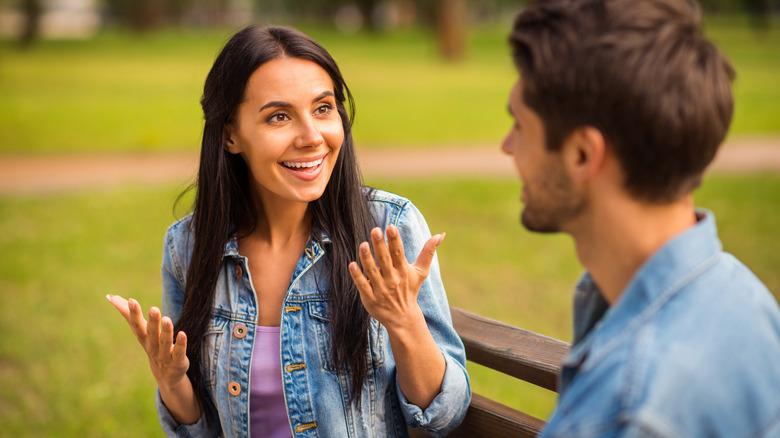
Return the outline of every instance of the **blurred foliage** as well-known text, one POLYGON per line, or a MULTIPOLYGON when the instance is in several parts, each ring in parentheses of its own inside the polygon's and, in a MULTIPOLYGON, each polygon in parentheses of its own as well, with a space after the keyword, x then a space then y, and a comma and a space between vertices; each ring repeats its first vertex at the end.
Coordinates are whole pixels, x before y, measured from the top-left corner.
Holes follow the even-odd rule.
MULTIPOLYGON (((0 42, 0 153, 60 153, 114 151, 198 150, 202 125, 199 101, 203 83, 214 57, 233 30, 197 30, 178 28, 141 35, 116 30, 99 34, 96 38, 84 41, 42 41, 33 50, 19 51, 11 41, 0 42)), ((453 147, 500 141, 509 124, 505 100, 515 76, 506 41, 508 24, 472 27, 468 41, 467 58, 457 64, 439 60, 429 29, 413 28, 379 34, 343 34, 331 28, 301 27, 328 48, 338 62, 358 104, 355 136, 359 147, 453 147)), ((736 109, 731 135, 780 133, 780 27, 757 33, 751 30, 746 17, 709 17, 705 30, 731 58, 739 73, 735 83, 736 109)))

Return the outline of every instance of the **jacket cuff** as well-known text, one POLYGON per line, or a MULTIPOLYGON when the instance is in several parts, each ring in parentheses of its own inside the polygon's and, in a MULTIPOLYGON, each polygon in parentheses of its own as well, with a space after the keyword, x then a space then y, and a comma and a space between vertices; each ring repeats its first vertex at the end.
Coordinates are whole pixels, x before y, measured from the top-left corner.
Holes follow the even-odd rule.
POLYGON ((407 423, 414 428, 421 427, 425 429, 427 433, 435 437, 445 436, 460 424, 465 416, 471 397, 471 393, 466 371, 458 362, 444 354, 446 367, 440 391, 427 408, 423 411, 420 407, 409 402, 401 390, 396 377, 396 390, 400 403, 402 412, 407 423))
POLYGON ((217 435, 213 428, 209 426, 205 415, 201 415, 197 422, 187 425, 179 424, 173 417, 162 400, 160 392, 158 387, 155 397, 155 403, 160 424, 164 432, 167 437, 179 437, 183 438, 198 437, 211 437, 217 435))

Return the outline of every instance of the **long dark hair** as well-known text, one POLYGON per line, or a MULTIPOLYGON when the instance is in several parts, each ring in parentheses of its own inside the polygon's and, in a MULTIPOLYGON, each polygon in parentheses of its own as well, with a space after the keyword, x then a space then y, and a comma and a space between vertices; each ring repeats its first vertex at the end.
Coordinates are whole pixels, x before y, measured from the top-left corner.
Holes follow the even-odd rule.
POLYGON ((344 133, 344 140, 331 177, 322 196, 309 204, 312 220, 312 235, 317 240, 324 231, 332 240, 326 261, 330 264, 330 290, 329 294, 331 347, 334 363, 343 372, 350 371, 352 376, 351 400, 359 401, 361 388, 368 371, 367 358, 369 317, 360 300, 359 294, 348 272, 348 263, 357 258, 359 243, 367 240, 374 221, 370 213, 356 158, 351 132, 351 122, 354 116, 353 100, 336 63, 323 47, 300 31, 286 27, 260 27, 250 26, 236 33, 227 43, 216 59, 207 77, 201 102, 205 120, 192 225, 195 238, 182 312, 176 328, 188 334, 187 356, 190 360, 188 376, 192 383, 201 409, 210 418, 211 414, 206 407, 206 391, 202 376, 201 363, 202 341, 209 325, 218 277, 222 265, 225 246, 236 231, 255 230, 258 214, 250 197, 247 166, 241 157, 227 152, 223 147, 223 132, 225 125, 231 121, 244 97, 245 88, 251 74, 264 63, 283 57, 297 58, 314 62, 324 69, 331 78, 344 133))

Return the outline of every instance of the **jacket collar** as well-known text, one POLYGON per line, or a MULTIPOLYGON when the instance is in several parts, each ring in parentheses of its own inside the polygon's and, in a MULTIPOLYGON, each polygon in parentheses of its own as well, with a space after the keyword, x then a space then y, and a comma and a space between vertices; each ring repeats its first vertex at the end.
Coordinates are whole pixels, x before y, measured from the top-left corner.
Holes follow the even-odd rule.
MULTIPOLYGON (((319 232, 319 238, 315 239, 315 231, 309 238, 305 251, 312 251, 313 253, 317 253, 322 249, 321 246, 329 245, 332 241, 328 234, 323 230, 319 232)), ((240 257, 236 235, 234 233, 225 245, 225 249, 223 254, 223 258, 240 257)))
POLYGON ((645 262, 637 271, 629 282, 619 300, 610 308, 587 271, 576 286, 574 301, 574 339, 573 346, 564 364, 573 365, 582 363, 586 356, 599 356, 607 354, 637 327, 651 317, 686 285, 717 261, 717 256, 722 250, 722 245, 718 237, 714 216, 710 211, 696 210, 698 222, 670 240, 645 262))

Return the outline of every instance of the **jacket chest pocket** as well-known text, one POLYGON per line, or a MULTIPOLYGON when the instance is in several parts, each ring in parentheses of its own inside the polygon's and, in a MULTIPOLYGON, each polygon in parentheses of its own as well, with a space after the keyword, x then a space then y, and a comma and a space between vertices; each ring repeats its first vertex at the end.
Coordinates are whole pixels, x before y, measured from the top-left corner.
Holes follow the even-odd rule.
MULTIPOLYGON (((327 301, 308 301, 307 306, 308 312, 311 319, 313 328, 316 335, 318 350, 323 368, 329 372, 338 373, 339 369, 335 365, 333 360, 332 349, 333 344, 330 329, 330 314, 328 310, 329 305, 327 301)), ((384 332, 377 321, 372 318, 369 331, 369 348, 366 352, 365 358, 370 368, 378 368, 382 366, 384 362, 385 337, 384 332)), ((347 374, 350 374, 349 369, 347 369, 347 374)))
POLYGON ((228 319, 220 316, 213 316, 206 331, 201 348, 201 358, 202 376, 208 387, 213 388, 216 386, 219 360, 219 356, 224 338, 224 333, 228 323, 228 319))

